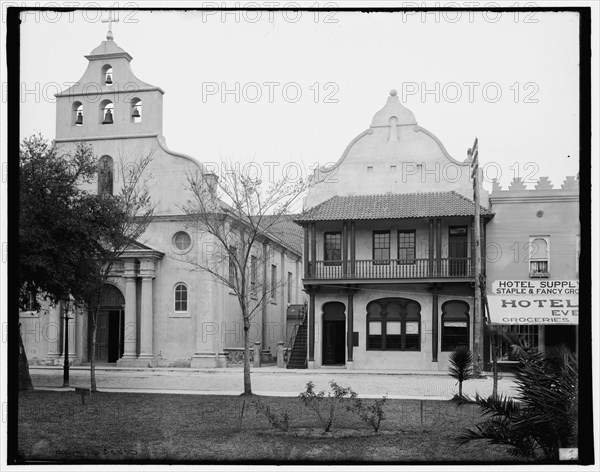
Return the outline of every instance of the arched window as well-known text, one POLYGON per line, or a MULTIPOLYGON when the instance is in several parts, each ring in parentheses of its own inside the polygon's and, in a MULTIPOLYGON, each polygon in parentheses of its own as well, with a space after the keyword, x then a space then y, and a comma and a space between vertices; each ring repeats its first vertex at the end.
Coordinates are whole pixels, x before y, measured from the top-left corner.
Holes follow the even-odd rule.
POLYGON ((535 278, 549 278, 549 236, 535 237, 530 237, 529 252, 530 277, 535 278))
POLYGON ((175 312, 187 312, 188 308, 188 293, 187 286, 182 283, 176 284, 174 296, 175 302, 175 312))
POLYGON ((105 155, 100 158, 98 172, 98 194, 104 194, 113 195, 113 171, 114 167, 113 160, 110 156, 105 155))
POLYGON ((76 126, 82 126, 83 124, 83 106, 81 102, 77 101, 73 103, 72 124, 76 126))
POLYGON ((112 66, 109 64, 107 64, 102 67, 101 74, 101 83, 109 87, 113 85, 113 78, 114 80, 112 66))
POLYGON ((389 350, 412 351, 420 351, 420 305, 412 300, 400 298, 389 298, 372 301, 367 306, 367 350, 389 350))
POLYGON ((113 120, 114 104, 109 100, 103 100, 100 105, 100 122, 104 125, 109 124, 113 124, 113 120))
POLYGON ((442 305, 442 312, 441 321, 442 325, 441 348, 442 351, 452 351, 462 347, 469 348, 469 305, 463 301, 456 300, 447 302, 442 305))
POLYGON ((142 103, 141 99, 137 98, 135 98, 131 100, 131 116, 132 122, 136 123, 140 123, 142 120, 142 103))

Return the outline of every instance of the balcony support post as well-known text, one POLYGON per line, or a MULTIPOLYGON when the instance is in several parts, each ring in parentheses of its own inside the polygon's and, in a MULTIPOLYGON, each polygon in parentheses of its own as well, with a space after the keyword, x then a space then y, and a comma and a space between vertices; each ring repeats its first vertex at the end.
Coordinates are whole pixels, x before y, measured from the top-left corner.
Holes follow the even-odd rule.
POLYGON ((431 276, 433 275, 434 252, 434 230, 433 221, 434 221, 431 217, 429 220, 429 236, 428 259, 429 257, 428 264, 428 275, 431 276))
POLYGON ((314 368, 315 360, 314 362, 315 340, 315 293, 314 288, 311 287, 308 291, 309 297, 309 308, 308 341, 308 368, 314 368))
POLYGON ((348 274, 348 225, 347 221, 343 221, 342 240, 342 269, 343 277, 346 278, 348 274))
POLYGON ((442 257, 442 241, 441 222, 441 218, 437 218, 436 221, 436 271, 438 276, 442 275, 441 269, 442 257))
POLYGON ((311 273, 312 278, 317 277, 316 256, 316 223, 312 222, 311 225, 311 245, 310 252, 311 250, 310 264, 312 268, 311 273))
POLYGON ((351 220, 350 225, 350 272, 352 277, 354 277, 356 273, 356 265, 355 248, 356 250, 355 243, 355 222, 351 220))
POLYGON ((347 322, 347 364, 348 368, 352 368, 353 362, 353 303, 354 291, 349 291, 348 294, 347 322))
POLYGON ((438 362, 438 331, 439 327, 438 314, 439 307, 438 292, 438 288, 436 284, 434 284, 432 290, 432 362, 438 362))
POLYGON ((304 278, 309 278, 311 274, 310 272, 309 253, 309 230, 308 225, 303 226, 304 235, 304 239, 303 243, 304 243, 303 259, 304 269, 304 278))

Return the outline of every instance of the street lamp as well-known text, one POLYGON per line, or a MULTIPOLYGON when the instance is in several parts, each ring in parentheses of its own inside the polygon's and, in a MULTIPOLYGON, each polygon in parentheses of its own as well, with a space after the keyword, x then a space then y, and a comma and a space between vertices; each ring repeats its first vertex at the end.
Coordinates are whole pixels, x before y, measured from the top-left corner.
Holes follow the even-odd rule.
POLYGON ((71 318, 68 316, 69 312, 70 298, 67 296, 60 300, 64 302, 64 316, 60 318, 65 320, 64 331, 64 355, 63 378, 63 387, 69 387, 69 334, 68 323, 71 318))

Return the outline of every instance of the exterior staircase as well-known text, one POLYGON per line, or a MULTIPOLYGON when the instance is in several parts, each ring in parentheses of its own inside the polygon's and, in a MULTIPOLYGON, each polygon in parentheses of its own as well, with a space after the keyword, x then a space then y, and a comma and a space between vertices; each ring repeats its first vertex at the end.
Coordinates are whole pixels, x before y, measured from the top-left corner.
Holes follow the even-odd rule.
POLYGON ((287 365, 287 369, 307 369, 307 324, 305 316, 301 323, 297 325, 297 330, 295 335, 292 340, 292 345, 290 354, 287 365))

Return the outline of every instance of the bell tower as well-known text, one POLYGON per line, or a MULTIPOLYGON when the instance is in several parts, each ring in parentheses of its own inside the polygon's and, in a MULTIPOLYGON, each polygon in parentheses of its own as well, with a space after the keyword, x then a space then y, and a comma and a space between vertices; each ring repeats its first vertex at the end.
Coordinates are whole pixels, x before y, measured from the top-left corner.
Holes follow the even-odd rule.
POLYGON ((130 65, 132 57, 113 41, 112 24, 116 20, 111 17, 107 20, 102 20, 109 23, 106 39, 87 56, 89 64, 81 79, 71 87, 56 95, 56 142, 62 142, 140 137, 162 136, 163 102, 163 90, 140 80, 134 74, 130 65))

